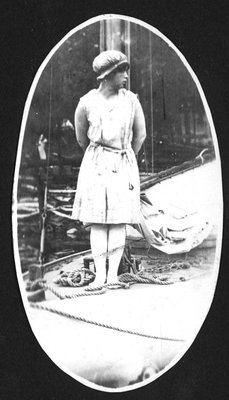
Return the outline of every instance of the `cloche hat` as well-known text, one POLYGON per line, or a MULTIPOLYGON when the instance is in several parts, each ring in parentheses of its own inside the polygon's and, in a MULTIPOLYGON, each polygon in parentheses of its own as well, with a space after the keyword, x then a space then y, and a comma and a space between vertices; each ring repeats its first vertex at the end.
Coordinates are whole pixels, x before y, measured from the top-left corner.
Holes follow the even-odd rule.
POLYGON ((99 75, 96 80, 101 80, 106 76, 108 75, 118 67, 121 65, 125 65, 129 66, 129 63, 127 59, 126 55, 119 51, 115 50, 108 50, 100 53, 94 60, 92 66, 95 73, 99 74, 99 75))

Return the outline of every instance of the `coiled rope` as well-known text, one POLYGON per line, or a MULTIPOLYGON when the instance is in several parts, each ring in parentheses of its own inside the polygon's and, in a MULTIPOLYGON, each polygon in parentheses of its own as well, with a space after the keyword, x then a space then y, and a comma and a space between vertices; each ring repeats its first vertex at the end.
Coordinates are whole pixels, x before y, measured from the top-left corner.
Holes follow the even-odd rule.
POLYGON ((154 284, 165 285, 172 284, 176 281, 168 280, 168 278, 150 277, 143 276, 143 273, 140 272, 136 274, 129 273, 125 273, 121 275, 118 277, 119 281, 114 283, 110 283, 98 286, 87 287, 84 291, 94 291, 104 289, 102 288, 113 289, 123 288, 125 289, 130 288, 130 285, 137 284, 137 283, 146 284, 154 284))
POLYGON ((136 283, 140 283, 147 284, 149 283, 163 285, 173 284, 175 282, 171 280, 170 279, 169 281, 167 277, 162 278, 153 276, 152 277, 148 276, 144 276, 144 272, 140 272, 136 274, 129 273, 125 273, 121 275, 120 274, 119 281, 121 282, 136 283))
POLYGON ((57 284, 63 286, 80 287, 85 285, 93 281, 95 277, 96 274, 92 271, 86 268, 80 268, 82 269, 77 269, 73 271, 60 271, 60 276, 57 277, 53 282, 57 284))

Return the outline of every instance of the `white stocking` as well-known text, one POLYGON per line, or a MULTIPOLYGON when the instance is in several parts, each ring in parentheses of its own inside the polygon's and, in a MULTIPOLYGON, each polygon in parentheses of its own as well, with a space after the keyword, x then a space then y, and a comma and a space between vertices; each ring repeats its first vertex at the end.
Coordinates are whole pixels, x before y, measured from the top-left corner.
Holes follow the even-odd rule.
POLYGON ((94 260, 96 271, 96 277, 93 283, 93 285, 101 285, 105 283, 106 277, 106 264, 107 252, 108 248, 107 247, 108 225, 98 224, 94 224, 91 228, 90 240, 91 244, 92 253, 94 260))
POLYGON ((125 224, 119 224, 115 225, 109 225, 108 236, 108 248, 109 266, 107 279, 107 283, 113 283, 118 281, 117 277, 118 269, 120 262, 121 258, 123 254, 125 244, 126 232, 126 228, 125 224))

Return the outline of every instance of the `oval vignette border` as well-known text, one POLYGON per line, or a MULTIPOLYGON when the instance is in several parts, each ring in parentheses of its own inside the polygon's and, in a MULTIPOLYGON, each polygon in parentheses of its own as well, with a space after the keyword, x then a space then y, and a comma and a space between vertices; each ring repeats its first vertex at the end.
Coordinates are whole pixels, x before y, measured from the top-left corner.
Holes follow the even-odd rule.
MULTIPOLYGON (((23 285, 22 275, 19 270, 20 264, 20 260, 18 247, 17 226, 17 216, 14 207, 16 207, 17 189, 17 178, 19 174, 19 170, 21 159, 19 155, 21 156, 25 130, 32 99, 40 77, 45 67, 61 45, 71 36, 75 33, 88 26, 99 21, 117 18, 118 19, 127 21, 142 26, 154 34, 158 36, 163 40, 172 48, 183 63, 192 77, 199 93, 208 119, 217 160, 220 160, 217 138, 210 109, 199 81, 191 67, 183 55, 170 40, 157 29, 147 23, 144 22, 135 18, 117 14, 104 14, 90 19, 80 24, 65 35, 62 40, 57 43, 49 53, 44 60, 37 71, 29 92, 25 105, 20 132, 15 170, 15 174, 13 192, 13 232, 14 254, 17 276, 24 307, 31 327, 32 329, 32 324, 29 318, 29 309, 28 302, 21 288, 23 285)), ((86 386, 102 391, 109 392, 123 392, 133 390, 148 385, 172 368, 183 356, 187 351, 197 336, 195 336, 191 342, 187 343, 185 351, 174 358, 172 362, 160 372, 152 379, 132 385, 129 387, 120 388, 113 390, 96 385, 83 378, 77 376, 70 371, 61 366, 57 365, 61 370, 73 378, 86 386)), ((218 276, 222 242, 222 230, 221 233, 217 232, 217 242, 215 260, 215 264, 218 263, 216 278, 216 282, 218 276)), ((223 210, 221 213, 221 221, 220 226, 223 227, 222 219, 223 217, 223 210)), ((212 299, 208 307, 210 308, 212 301, 212 299)), ((222 178, 221 180, 221 188, 222 186, 222 178)), ((214 292, 212 298, 214 297, 214 292)))

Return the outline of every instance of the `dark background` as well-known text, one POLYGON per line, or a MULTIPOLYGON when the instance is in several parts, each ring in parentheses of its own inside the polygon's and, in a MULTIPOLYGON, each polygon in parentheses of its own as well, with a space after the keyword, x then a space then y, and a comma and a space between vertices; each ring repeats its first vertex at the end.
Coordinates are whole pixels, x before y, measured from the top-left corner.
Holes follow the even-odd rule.
MULTIPOLYGON (((145 118, 147 137, 138 155, 138 164, 140 172, 157 172, 195 158, 204 148, 208 148, 208 152, 214 157, 214 153, 211 132, 202 100, 193 77, 176 52, 159 36, 142 26, 132 22, 127 26, 127 21, 116 17, 111 20, 95 21, 89 25, 69 35, 67 39, 59 46, 55 53, 42 69, 42 74, 36 74, 37 83, 33 90, 33 94, 26 121, 22 150, 20 171, 21 187, 27 179, 35 178, 38 161, 37 143, 41 135, 45 136, 49 143, 49 165, 58 166, 57 179, 66 185, 66 179, 72 177, 72 186, 77 182, 76 170, 82 161, 83 153, 77 143, 73 126, 65 127, 63 122, 68 121, 69 125, 74 123, 74 113, 80 98, 92 88, 98 87, 95 74, 92 69, 93 59, 103 50, 109 49, 111 45, 111 37, 117 51, 121 50, 128 55, 131 67, 128 82, 128 88, 139 96, 145 118), (107 33, 102 41, 101 27, 107 33)), ((21 194, 18 188, 19 199, 21 194)))
POLYGON ((0 303, 1 326, 0 331, 0 360, 1 366, 0 377, 0 398, 6 400, 16 399, 31 400, 87 399, 92 398, 105 399, 110 396, 127 399, 150 398, 155 400, 180 399, 184 400, 213 399, 227 399, 229 395, 229 342, 228 338, 229 326, 228 307, 229 303, 228 288, 228 254, 227 250, 228 234, 227 228, 228 214, 226 208, 228 197, 228 157, 227 142, 228 128, 227 124, 228 108, 226 91, 228 83, 228 43, 229 7, 227 1, 183 1, 143 0, 136 2, 127 1, 119 6, 115 1, 93 2, 73 0, 21 0, 16 1, 2 1, 0 6, 1 26, 1 90, 3 97, 1 104, 1 189, 0 193, 1 205, 1 287, 0 291, 3 296, 0 303), (51 49, 73 28, 92 17, 108 13, 125 15, 137 18, 155 27, 171 40, 184 55, 199 79, 212 113, 220 149, 223 173, 225 213, 225 229, 220 271, 215 296, 208 316, 197 338, 185 356, 169 371, 153 383, 137 390, 119 394, 111 394, 95 391, 80 384, 57 368, 41 349, 32 333, 24 311, 17 282, 13 256, 11 226, 11 198, 16 154, 21 121, 25 103, 31 84, 40 65, 51 49))

